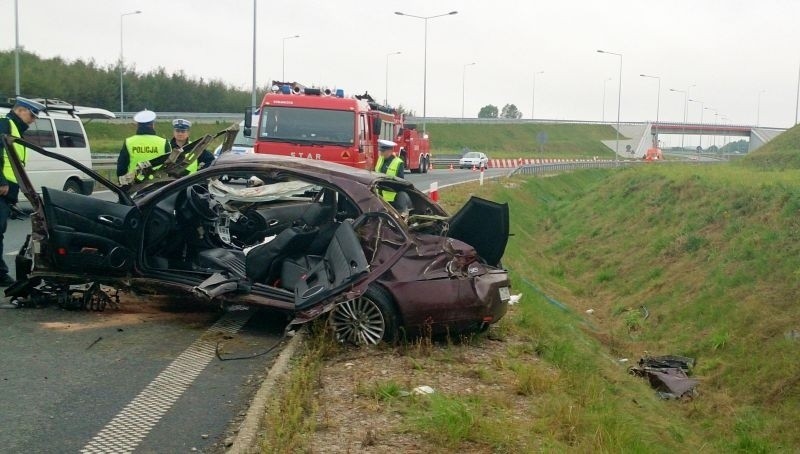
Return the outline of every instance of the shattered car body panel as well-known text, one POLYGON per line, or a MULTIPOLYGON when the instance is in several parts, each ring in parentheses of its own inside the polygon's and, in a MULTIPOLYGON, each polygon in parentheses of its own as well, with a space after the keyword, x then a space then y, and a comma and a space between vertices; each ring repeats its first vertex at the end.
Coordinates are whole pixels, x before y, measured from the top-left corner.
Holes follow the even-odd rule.
MULTIPOLYGON (((28 280, 6 292, 21 297, 42 281, 62 285, 97 282, 118 288, 134 288, 139 292, 190 295, 227 304, 250 304, 285 312, 297 325, 328 313, 342 325, 335 330, 349 333, 346 339, 370 343, 392 338, 397 328, 412 332, 426 325, 440 332, 487 327, 506 313, 510 282, 500 262, 508 237, 508 206, 479 199, 470 200, 453 218, 407 181, 349 167, 295 158, 265 155, 222 155, 211 167, 170 181, 159 177, 129 193, 89 169, 81 169, 119 196, 116 203, 45 188, 41 198, 33 191, 15 154, 10 157, 22 190, 34 205, 32 236, 20 254, 28 258, 28 280), (405 193, 409 205, 401 213, 380 197, 382 189, 405 193)), ((35 151, 41 149, 24 141, 6 137, 7 144, 15 140, 35 151)))

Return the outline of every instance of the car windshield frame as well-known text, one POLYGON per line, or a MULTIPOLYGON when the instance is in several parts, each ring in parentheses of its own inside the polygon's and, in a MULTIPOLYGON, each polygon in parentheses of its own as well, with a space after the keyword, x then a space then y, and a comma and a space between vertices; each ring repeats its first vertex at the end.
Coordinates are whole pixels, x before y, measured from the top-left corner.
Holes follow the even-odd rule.
POLYGON ((351 111, 283 106, 265 106, 262 111, 258 132, 258 139, 262 141, 268 141, 344 145, 350 146, 355 144, 355 131, 356 113, 351 111))
POLYGON ((463 157, 463 158, 468 159, 479 159, 482 157, 481 156, 479 152, 467 152, 463 157))

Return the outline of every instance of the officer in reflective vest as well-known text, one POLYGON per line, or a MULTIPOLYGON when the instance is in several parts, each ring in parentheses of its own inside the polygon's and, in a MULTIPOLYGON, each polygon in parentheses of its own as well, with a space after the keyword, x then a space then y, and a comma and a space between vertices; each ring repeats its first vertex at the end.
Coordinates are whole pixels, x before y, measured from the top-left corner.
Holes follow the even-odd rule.
MULTIPOLYGON (((375 171, 399 178, 404 178, 404 164, 402 159, 394 155, 395 142, 379 138, 378 143, 380 154, 376 162, 375 171)), ((387 190, 382 190, 381 195, 383 199, 390 203, 394 201, 396 197, 396 192, 387 190)))
MULTIPOLYGON (((125 139, 118 158, 117 167, 117 175, 120 179, 120 184, 124 185, 132 183, 138 164, 171 152, 171 147, 169 141, 157 135, 154 129, 154 124, 156 117, 155 112, 146 109, 135 114, 133 118, 137 125, 136 134, 125 139)), ((142 177, 137 177, 137 181, 141 181, 142 177)))
MULTIPOLYGON (((173 136, 170 142, 172 149, 181 149, 189 143, 190 143, 189 135, 190 129, 192 125, 191 121, 184 119, 177 119, 172 122, 173 126, 173 136)), ((187 168, 188 173, 193 173, 199 169, 197 168, 205 168, 211 165, 215 157, 207 150, 203 150, 195 161, 190 165, 187 168)), ((189 155, 195 152, 193 150, 187 154, 186 158, 191 159, 194 157, 189 155)))
MULTIPOLYGON (((11 206, 17 202, 19 190, 16 177, 13 172, 4 143, 0 143, 0 167, 2 167, 2 174, 0 174, 0 287, 7 287, 15 282, 9 275, 9 269, 3 258, 3 241, 11 211, 11 206)), ((0 119, 0 134, 8 134, 14 137, 21 138, 30 125, 34 123, 41 111, 45 110, 45 106, 38 102, 21 97, 17 97, 11 110, 4 118, 0 119)), ((14 146, 16 153, 24 166, 27 156, 27 150, 22 145, 16 144, 14 146)))

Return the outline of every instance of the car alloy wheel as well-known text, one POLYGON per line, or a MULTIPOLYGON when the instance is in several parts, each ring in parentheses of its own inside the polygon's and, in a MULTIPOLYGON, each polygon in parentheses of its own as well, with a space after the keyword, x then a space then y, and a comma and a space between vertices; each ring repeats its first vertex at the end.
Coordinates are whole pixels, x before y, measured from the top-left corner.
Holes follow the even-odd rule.
POLYGON ((338 341, 352 343, 358 345, 375 345, 385 340, 391 340, 394 336, 394 332, 396 328, 396 323, 394 310, 389 298, 382 289, 370 286, 364 294, 355 298, 339 303, 332 312, 329 320, 335 336, 338 341))

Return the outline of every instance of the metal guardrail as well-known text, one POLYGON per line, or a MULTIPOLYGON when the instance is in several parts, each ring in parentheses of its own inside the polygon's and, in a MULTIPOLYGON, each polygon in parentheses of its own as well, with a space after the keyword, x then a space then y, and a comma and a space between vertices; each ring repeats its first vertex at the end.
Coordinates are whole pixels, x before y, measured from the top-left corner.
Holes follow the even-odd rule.
POLYGON ((532 175, 552 174, 558 172, 591 168, 605 168, 626 167, 634 165, 659 165, 680 164, 684 165, 688 163, 696 165, 719 164, 726 161, 660 161, 628 160, 616 161, 610 160, 608 161, 597 161, 575 162, 548 164, 523 165, 510 172, 509 176, 517 174, 532 175))

